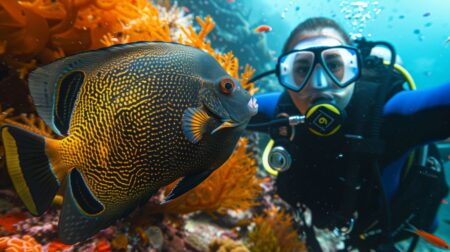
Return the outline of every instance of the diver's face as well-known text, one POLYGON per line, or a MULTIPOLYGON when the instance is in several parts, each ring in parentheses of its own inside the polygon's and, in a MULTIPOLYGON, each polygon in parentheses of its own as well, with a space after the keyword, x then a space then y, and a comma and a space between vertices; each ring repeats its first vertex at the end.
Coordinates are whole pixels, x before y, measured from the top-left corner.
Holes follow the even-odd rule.
MULTIPOLYGON (((320 64, 316 64, 308 81, 304 87, 298 92, 290 90, 288 91, 292 100, 301 113, 305 114, 312 104, 319 99, 324 98, 341 108, 345 108, 348 104, 353 93, 354 87, 354 83, 351 84, 345 87, 339 87, 328 75, 320 64)), ((316 47, 345 45, 344 41, 338 33, 332 29, 321 29, 323 30, 312 32, 307 32, 298 37, 296 42, 290 50, 301 50, 316 47)), ((303 57, 295 60, 294 65, 294 69, 296 69, 294 76, 296 83, 301 83, 305 76, 304 71, 308 69, 308 61, 307 63, 303 57)), ((343 75, 343 69, 337 64, 330 69, 336 77, 343 75)), ((330 59, 329 60, 339 62, 339 59, 330 59)))

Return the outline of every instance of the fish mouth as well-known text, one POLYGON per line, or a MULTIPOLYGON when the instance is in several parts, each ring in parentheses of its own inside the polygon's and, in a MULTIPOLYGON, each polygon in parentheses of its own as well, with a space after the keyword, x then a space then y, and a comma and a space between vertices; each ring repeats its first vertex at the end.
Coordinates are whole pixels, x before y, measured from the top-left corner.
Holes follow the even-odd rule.
POLYGON ((249 110, 250 116, 253 116, 257 114, 258 110, 258 104, 256 98, 252 96, 249 101, 247 105, 247 106, 249 110))

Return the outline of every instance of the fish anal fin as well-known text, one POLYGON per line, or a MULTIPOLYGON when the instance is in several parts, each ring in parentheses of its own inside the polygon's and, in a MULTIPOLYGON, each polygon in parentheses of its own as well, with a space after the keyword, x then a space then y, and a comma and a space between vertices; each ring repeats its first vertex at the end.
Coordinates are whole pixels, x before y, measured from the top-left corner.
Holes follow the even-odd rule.
POLYGON ((117 219, 110 216, 104 216, 105 208, 102 203, 98 201, 96 197, 92 193, 85 182, 80 171, 77 169, 73 169, 69 175, 61 214, 58 229, 59 238, 63 243, 72 244, 82 241, 91 237, 102 229, 108 227, 117 219))

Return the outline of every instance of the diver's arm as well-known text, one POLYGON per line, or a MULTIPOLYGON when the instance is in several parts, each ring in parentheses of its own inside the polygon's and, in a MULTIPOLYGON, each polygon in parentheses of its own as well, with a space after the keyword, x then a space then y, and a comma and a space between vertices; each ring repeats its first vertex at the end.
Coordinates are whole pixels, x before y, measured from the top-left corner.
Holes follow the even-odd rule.
POLYGON ((385 104, 383 114, 384 123, 383 124, 382 133, 387 142, 388 152, 392 152, 391 155, 398 156, 408 149, 418 145, 437 140, 444 139, 450 136, 450 83, 436 87, 415 91, 404 91, 399 93, 394 96, 385 104))
MULTIPOLYGON (((256 95, 256 99, 258 104, 258 113, 254 116, 252 118, 249 124, 258 124, 267 122, 273 119, 275 116, 276 107, 278 103, 281 93, 279 92, 273 92, 275 93, 270 93, 258 95, 256 95)), ((261 127, 252 127, 251 130, 254 131, 268 132, 268 128, 267 126, 263 126, 261 127)))

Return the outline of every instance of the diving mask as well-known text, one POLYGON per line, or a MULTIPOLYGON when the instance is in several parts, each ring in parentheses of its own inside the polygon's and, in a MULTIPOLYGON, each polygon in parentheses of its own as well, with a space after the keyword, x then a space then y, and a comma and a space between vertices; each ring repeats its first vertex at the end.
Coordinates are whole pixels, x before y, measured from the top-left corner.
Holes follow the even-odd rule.
POLYGON ((336 46, 323 46, 307 48, 299 50, 295 49, 280 56, 278 60, 276 72, 280 83, 285 87, 293 91, 298 92, 307 84, 318 64, 322 67, 320 72, 323 76, 323 71, 339 87, 346 87, 358 79, 361 73, 361 58, 358 50, 353 47, 342 45, 336 46))

